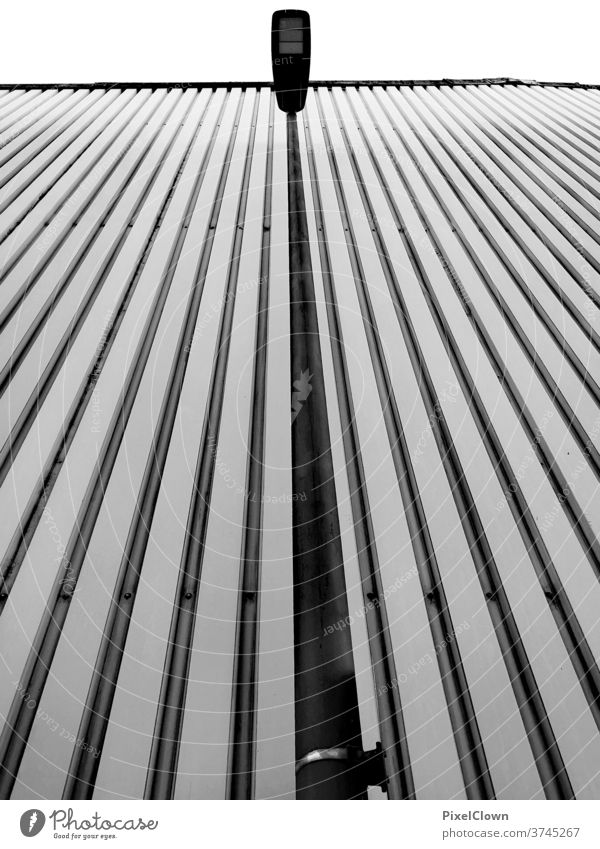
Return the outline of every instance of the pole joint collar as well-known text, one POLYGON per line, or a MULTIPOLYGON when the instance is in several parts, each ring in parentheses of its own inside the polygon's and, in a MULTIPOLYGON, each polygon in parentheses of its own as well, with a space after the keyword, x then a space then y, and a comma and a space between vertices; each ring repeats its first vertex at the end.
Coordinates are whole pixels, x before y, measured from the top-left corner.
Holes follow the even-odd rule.
POLYGON ((373 750, 367 751, 353 747, 336 747, 315 749, 309 752, 297 761, 295 767, 296 774, 309 765, 316 762, 325 760, 348 761, 348 768, 354 769, 359 768, 364 778, 364 786, 378 786, 385 792, 387 788, 387 779, 384 756, 380 741, 373 750))

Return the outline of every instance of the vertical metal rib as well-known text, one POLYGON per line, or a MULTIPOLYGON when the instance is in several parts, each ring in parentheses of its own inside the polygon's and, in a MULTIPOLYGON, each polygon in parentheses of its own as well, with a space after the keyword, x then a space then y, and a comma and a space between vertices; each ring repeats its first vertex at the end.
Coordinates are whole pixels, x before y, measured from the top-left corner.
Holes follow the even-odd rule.
MULTIPOLYGON (((226 284, 208 395, 208 405, 204 419, 179 575, 175 592, 174 605, 149 765, 146 780, 145 797, 156 799, 172 798, 174 792, 197 605, 200 588, 205 543, 227 371, 237 282, 241 252, 259 96, 256 92, 242 178, 226 284)), ((203 288, 238 130, 238 124, 246 91, 240 97, 216 192, 194 288, 203 288)), ((189 346, 192 339, 199 305, 199 298, 192 321, 186 330, 185 341, 189 346)))
POLYGON ((248 453, 237 623, 235 646, 228 768, 227 797, 231 799, 252 799, 254 794, 255 770, 257 681, 258 667, 261 551, 262 538, 265 419, 270 269, 274 118, 275 95, 271 92, 270 97, 262 228, 254 362, 251 394, 252 406, 248 443, 248 453))
MULTIPOLYGON (((517 232, 512 229, 491 199, 486 195, 487 204, 493 215, 517 243, 534 266, 554 296, 578 326, 582 333, 598 352, 600 349, 600 335, 589 319, 582 316, 579 309, 554 278, 550 275, 531 249, 517 232)), ((511 274, 521 290, 527 297, 534 312, 560 350, 564 354, 584 385, 597 403, 599 398, 599 392, 596 384, 574 354, 570 345, 553 323, 539 302, 532 295, 525 281, 517 271, 511 274)), ((502 189, 474 154, 463 147, 465 153, 473 163, 490 180, 517 214, 529 224, 544 246, 550 250, 548 240, 516 203, 509 193, 502 189)), ((581 275, 566 260, 561 264, 596 307, 600 306, 600 298, 590 286, 586 284, 581 275)), ((446 121, 440 116, 435 116, 460 146, 460 141, 446 121)), ((473 179, 465 173, 465 177, 480 196, 481 190, 473 179)), ((562 210, 564 204, 557 198, 553 198, 562 210)), ((438 143, 447 150, 443 139, 437 138, 438 143)), ((426 125, 431 129, 429 121, 420 115, 426 125)), ((449 155, 454 161, 455 155, 450 151, 449 155)), ((506 260, 503 264, 510 265, 510 261, 506 260)), ((396 108, 403 114, 397 103, 396 108)), ((427 104, 428 111, 432 108, 427 104)))
POLYGON ((376 544, 362 459, 359 435, 355 415, 331 260, 311 133, 306 111, 304 125, 321 264, 329 326, 329 334, 336 384, 358 559, 363 595, 381 738, 387 781, 387 794, 389 799, 411 799, 416 796, 399 692, 396 686, 397 677, 376 544))
MULTIPOLYGON (((600 545, 584 512, 579 505, 568 482, 555 462, 552 453, 522 397, 513 378, 506 370, 502 360, 482 322, 476 321, 477 311, 467 299, 461 287, 451 274, 452 284, 460 299, 462 306, 477 330, 478 336, 498 375, 502 375, 502 384, 513 407, 518 414, 532 447, 590 562, 596 575, 600 580, 600 545)), ((481 261, 470 247, 457 226, 452 222, 455 231, 491 296, 499 306, 505 319, 535 370, 540 376, 549 394, 587 459, 591 469, 598 477, 598 453, 583 427, 553 380, 523 332, 519 330, 510 308, 481 261)), ((513 278, 518 273, 496 246, 492 236, 481 222, 441 164, 432 154, 418 130, 408 118, 404 116, 417 137, 429 152, 440 171, 445 174, 449 187, 457 196, 513 278)), ((536 299, 531 294, 530 302, 535 309, 536 299)), ((452 161, 458 165, 452 156, 452 161)))
POLYGON ((8 94, 2 102, 0 110, 0 120, 3 121, 8 118, 21 108, 27 103, 31 107, 35 108, 35 102, 43 92, 39 89, 26 91, 22 90, 16 90, 8 94))
MULTIPOLYGON (((78 101, 72 92, 64 91, 59 94, 46 98, 42 108, 40 108, 28 119, 20 118, 12 127, 4 129, 0 132, 0 140, 2 152, 0 156, 0 168, 5 165, 17 155, 19 159, 19 165, 22 170, 36 153, 24 151, 51 125, 52 121, 67 113, 78 101)), ((82 92, 81 97, 86 97, 82 92)))
MULTIPOLYGON (((98 222, 72 257, 68 267, 58 280, 54 290, 50 293, 38 315, 15 349, 10 359, 0 373, 0 397, 6 390, 7 384, 17 371, 28 349, 37 336, 41 325, 51 313, 59 302, 81 261, 93 244, 97 236, 103 232, 102 222, 110 213, 111 209, 118 200, 118 196, 98 222)), ((72 233, 71 226, 65 226, 62 233, 52 243, 45 252, 41 260, 25 280, 0 315, 0 332, 3 331, 56 255, 72 233)), ((120 164, 122 156, 116 156, 113 161, 104 171, 101 178, 74 214, 76 222, 82 217, 100 193, 120 164)), ((159 131, 160 127, 145 144, 128 178, 127 183, 133 178, 146 153, 151 147, 159 131)), ((142 99, 134 112, 123 126, 111 144, 116 144, 118 138, 146 104, 147 100, 142 99)), ((147 119, 151 118, 159 108, 163 100, 157 101, 147 119)), ((131 143, 133 144, 144 128, 144 123, 137 130, 131 143)), ((176 104, 168 111, 170 115, 176 104)))
MULTIPOLYGON (((440 404, 436 396, 427 365, 420 348, 413 325, 379 229, 353 148, 346 131, 335 99, 334 106, 357 185, 369 220, 375 222, 373 230, 378 253, 403 335, 457 508, 481 586, 487 601, 499 645, 506 663, 524 724, 527 730, 541 780, 548 798, 572 798, 573 790, 531 667, 478 511, 472 496, 440 404)), ((400 232, 415 274, 419 279, 427 276, 419 255, 396 206, 395 215, 400 224, 400 232)), ((391 198, 389 191, 385 196, 391 198)))
MULTIPOLYGON (((308 381, 311 388, 291 424, 293 493, 305 493, 306 499, 293 500, 294 657, 296 756, 297 762, 313 750, 339 747, 361 747, 360 725, 350 630, 335 628, 348 614, 344 569, 330 441, 319 332, 305 203, 296 113, 287 115, 289 266, 290 296, 290 360, 292 385, 308 381)), ((324 760, 306 764, 296 775, 296 795, 298 799, 333 799, 366 798, 366 789, 360 780, 360 770, 344 761, 324 760)))
MULTIPOLYGON (((452 225, 490 295, 502 313, 516 340, 557 406, 566 425, 573 433, 583 453, 589 455, 590 467, 600 480, 600 454, 590 442, 585 430, 545 365, 537 353, 533 344, 521 327, 502 292, 453 220, 452 225)), ((454 182, 446 168, 435 155, 420 130, 395 100, 390 100, 407 122, 416 137, 432 159, 438 171, 444 176, 451 192, 455 195, 510 277, 553 340, 561 354, 567 358, 580 378, 588 381, 588 374, 568 343, 546 314, 516 266, 500 247, 493 234, 485 224, 459 186, 454 182)), ((600 338, 591 325, 582 324, 580 313, 515 232, 489 197, 484 194, 441 137, 437 136, 430 120, 424 115, 417 113, 452 162, 499 223, 522 250, 560 302, 563 309, 567 311, 579 326, 585 337, 596 349, 600 351, 600 338)), ((376 99, 391 125, 393 131, 405 149, 404 141, 380 97, 376 94, 376 99)), ((408 153, 429 186, 428 177, 413 154, 408 153)), ((439 201, 449 221, 452 217, 443 202, 439 201)), ((442 125, 451 132, 441 116, 436 116, 442 125)))
MULTIPOLYGON (((35 701, 39 703, 58 643, 106 490, 162 314, 187 231, 187 225, 193 211, 218 129, 220 114, 209 145, 171 251, 164 280, 157 291, 129 371, 125 379, 120 401, 114 413, 92 477, 88 485, 70 537, 21 677, 21 681, 35 701)), ((0 798, 9 798, 35 716, 17 692, 14 698, 0 740, 0 798)), ((93 371, 79 400, 84 404, 88 403, 95 378, 93 371)), ((149 248, 172 196, 169 194, 157 217, 156 224, 148 244, 149 248)), ((71 441, 82 414, 78 407, 72 420, 73 428, 64 435, 71 441)), ((61 450, 55 453, 54 463, 58 466, 62 463, 61 450)), ((122 319, 122 313, 115 322, 115 335, 122 319)), ((42 507, 35 511, 34 518, 39 521, 42 507)), ((137 268, 142 268, 146 258, 145 252, 137 268)), ((132 285, 138 281, 136 272, 132 285)))
POLYGON ((377 324, 349 212, 335 151, 318 92, 316 99, 345 236, 364 327, 370 352, 393 461, 424 597, 450 720, 467 792, 482 798, 493 797, 493 792, 479 730, 446 596, 415 474, 403 429, 382 343, 377 328, 377 324))
MULTIPOLYGON (((465 397, 469 399, 469 407, 514 517, 560 633, 597 725, 600 729, 600 671, 550 556, 517 478, 509 463, 499 438, 460 351, 460 347, 445 316, 433 286, 426 274, 420 274, 418 280, 465 397)), ((436 252, 441 257, 441 264, 452 286, 456 288, 450 264, 428 216, 416 197, 390 146, 379 128, 364 95, 363 100, 384 147, 436 252)), ((360 123, 355 107, 351 102, 351 108, 396 225, 401 232, 406 232, 402 217, 383 175, 380 164, 360 123)), ((480 318, 471 303, 469 311, 461 298, 461 303, 490 359, 493 368, 500 369, 480 318)), ((462 244, 464 238, 447 211, 426 172, 415 159, 409 148, 403 142, 403 149, 418 170, 462 244)))
MULTIPOLYGON (((470 138, 494 163, 498 168, 524 195, 559 233, 573 246, 595 271, 600 272, 600 261, 593 256, 581 245, 573 245, 573 238, 568 229, 533 195, 516 175, 509 173, 496 154, 484 147, 469 126, 470 115, 464 110, 464 105, 457 97, 451 101, 466 116, 462 119, 457 112, 452 112, 452 116, 470 138)), ((536 225, 532 219, 512 197, 509 193, 502 193, 506 201, 526 224, 528 228, 539 238, 561 266, 566 270, 577 284, 594 302, 596 306, 600 306, 600 296, 586 287, 581 275, 573 265, 536 225)), ((498 147, 502 147, 501 143, 482 127, 478 128, 498 147)), ((485 173, 485 167, 475 157, 472 161, 485 173)), ((551 196, 546 188, 545 192, 551 196)))
MULTIPOLYGON (((0 371, 0 397, 2 397, 49 319, 76 276, 88 253, 92 249, 99 237, 105 233, 104 224, 122 195, 135 178, 161 131, 160 125, 141 149, 126 178, 125 184, 108 208, 98 219, 77 250, 73 252, 66 268, 58 277, 56 284, 23 334, 5 365, 0 371)), ((69 348, 74 343, 80 325, 87 315, 101 288, 96 285, 98 280, 102 279, 114 262, 128 235, 127 231, 139 213, 160 168, 158 161, 137 203, 127 227, 106 251, 106 257, 70 323, 68 334, 69 348)), ((48 258, 35 269, 0 317, 0 333, 11 319, 47 267, 51 259, 69 237, 72 228, 67 227, 48 258)), ((12 429, 11 435, 0 452, 0 483, 4 480, 5 474, 4 464, 6 451, 14 458, 25 435, 22 431, 22 413, 12 429)), ((90 193, 89 202, 77 214, 79 218, 91 204, 121 162, 121 156, 117 156, 106 172, 106 178, 90 193)), ((34 399, 38 407, 43 399, 42 390, 43 382, 41 378, 27 405, 34 399)), ((157 102, 147 117, 148 122, 160 108, 161 102, 157 102)), ((64 335, 53 357, 54 362, 58 360, 56 353, 64 348, 64 335)), ((175 101, 164 118, 167 122, 177 105, 175 101)), ((136 131, 133 142, 144 128, 142 124, 136 131)))
MULTIPOLYGON (((283 735, 296 729, 296 756, 335 745, 362 748, 354 658, 373 679, 366 715, 376 706, 389 798, 412 799, 439 762, 398 682, 402 635, 387 617, 383 547, 376 530, 385 516, 369 476, 367 445, 348 346, 358 332, 383 435, 402 526, 411 538, 423 639, 434 645, 434 700, 448 729, 453 788, 473 799, 492 797, 500 782, 555 799, 592 794, 600 727, 600 670, 591 599, 600 580, 600 545, 593 511, 600 474, 599 290, 600 260, 600 90, 460 82, 448 85, 320 86, 303 119, 288 117, 288 182, 279 183, 274 97, 237 84, 221 94, 130 86, 0 89, 0 284, 2 288, 0 394, 10 420, 0 447, 0 483, 8 517, 0 575, 0 623, 6 649, 0 752, 0 797, 43 794, 67 776, 64 797, 88 798, 119 790, 159 798, 206 791, 210 741, 193 748, 196 653, 210 554, 219 464, 230 394, 240 366, 237 338, 239 310, 254 323, 242 342, 253 359, 240 550, 232 561, 241 571, 228 631, 210 627, 210 639, 235 641, 231 700, 220 719, 220 772, 227 798, 253 798, 258 780, 274 796, 281 771, 291 777, 288 753, 259 735, 262 697, 275 691, 259 670, 265 653, 261 546, 266 545, 263 488, 267 485, 270 303, 288 258, 272 240, 275 209, 288 190, 291 378, 308 391, 293 411, 289 434, 280 415, 274 438, 292 447, 293 527, 286 542, 294 580, 281 597, 294 627, 295 706, 276 711, 283 735), (202 428, 191 434, 196 457, 168 606, 146 741, 150 749, 140 775, 135 741, 114 732, 128 710, 121 693, 137 621, 156 612, 139 579, 161 564, 148 556, 154 531, 169 545, 169 528, 158 522, 167 472, 184 463, 188 437, 172 457, 173 439, 202 351, 187 360, 214 269, 223 263, 218 290, 224 297, 204 377, 209 385, 202 428), (115 489, 157 357, 161 364, 159 408, 136 456, 141 464, 124 529, 127 539, 108 565, 111 576, 88 668, 75 714, 59 694, 72 672, 65 650, 80 634, 78 606, 89 591, 100 526, 123 498, 115 489), (453 529, 473 582, 462 598, 446 573, 452 563, 433 547, 448 522, 427 499, 403 419, 405 380, 434 440, 435 470, 458 526, 453 529), (495 511, 474 493, 479 478, 458 420, 439 404, 437 349, 454 375, 466 404, 467 428, 500 496, 510 541, 483 524, 495 511), (500 673, 519 751, 506 756, 523 774, 506 774, 500 737, 490 736, 485 690, 500 673), (357 629, 331 627, 349 618, 340 532, 341 516, 350 517, 365 622, 357 629), (474 636, 458 638, 458 609, 466 613, 476 599, 498 668, 466 656, 474 636), (110 420, 101 425, 101 444, 82 433, 101 386, 110 388, 110 420), (245 259, 254 252, 258 292, 235 304, 245 259), (113 308, 98 346, 82 338, 105 299, 113 308), (43 708, 76 731, 70 742, 47 733, 43 708), (514 546, 521 576, 536 599, 521 601, 506 547, 514 546), (338 248, 357 315, 346 320, 338 248), (66 548, 43 523, 49 507, 69 537, 66 548), (536 465, 531 481, 516 468, 521 447, 536 465), (142 300, 144 310, 131 345, 122 337, 142 300), (166 324, 174 353, 165 364, 157 346, 166 324), (546 641, 541 645, 523 610, 539 613, 546 641), (565 711, 567 700, 589 744, 584 751, 565 711), (332 445, 328 415, 333 409, 343 449, 332 445), (64 502, 73 472, 80 491, 74 504, 64 502), (547 434, 544 404, 560 416, 547 434), (274 776, 262 779, 256 769, 266 756, 274 776), (51 403, 65 377, 62 413, 51 403), (52 428, 34 452, 34 430, 52 428), (401 347, 399 357, 386 357, 386 340, 401 347), (174 329, 168 317, 184 288, 174 329), (28 639, 11 641, 22 624, 28 639), (337 480, 348 493, 338 505, 337 480), (312 259, 321 271, 313 286, 312 259), (487 376, 477 373, 477 351, 487 376)), ((297 772, 298 797, 365 797, 365 773, 340 760, 311 763, 297 772)))
MULTIPOLYGON (((81 125, 76 134, 54 153, 55 160, 70 147, 76 145, 78 135, 93 127, 92 136, 74 156, 71 160, 66 162, 59 172, 35 198, 26 211, 12 221, 9 227, 1 232, 0 243, 3 243, 58 182, 99 138, 116 117, 118 111, 110 115, 111 108, 121 100, 128 104, 134 96, 122 93, 115 97, 102 96, 90 104, 86 103, 87 97, 82 101, 84 108, 81 114, 76 116, 68 127, 61 131, 61 135, 81 120, 81 125), (100 109, 93 110, 100 105, 100 109), (105 113, 109 113, 108 120, 105 113)), ((4 212, 44 171, 44 166, 40 164, 37 168, 27 169, 27 177, 11 192, 3 191, 4 196, 0 205, 0 212, 4 212)), ((2 279, 21 256, 31 240, 21 247, 18 254, 12 256, 11 261, 2 267, 2 279)), ((7 184, 20 169, 16 170, 0 183, 0 188, 4 189, 7 184)), ((37 232, 44 226, 42 221, 37 232)), ((69 153, 74 154, 72 149, 69 153)))
POLYGON ((600 131, 600 114, 594 110, 590 103, 586 100, 582 100, 574 91, 570 91, 566 94, 561 92, 557 98, 557 90, 551 87, 543 89, 544 100, 551 106, 555 107, 560 103, 566 112, 576 116, 582 120, 582 126, 591 132, 590 128, 600 131))
MULTIPOLYGON (((562 103, 555 103, 553 110, 548 109, 550 105, 544 97, 540 97, 540 90, 518 90, 516 100, 512 95, 508 98, 512 104, 516 106, 520 97, 526 106, 532 107, 535 111, 532 116, 538 119, 540 115, 543 116, 540 120, 543 125, 554 132, 555 125, 570 134, 563 137, 569 145, 571 136, 591 147, 596 146, 600 136, 594 134, 590 129, 591 125, 587 127, 575 118, 562 103)), ((557 150, 562 151, 559 145, 557 150)))
MULTIPOLYGON (((0 613, 4 607, 26 553, 27 548, 66 456, 77 428, 100 376, 125 313, 137 286, 141 272, 174 192, 194 141, 199 131, 208 107, 207 103, 200 118, 195 132, 186 150, 164 203, 159 211, 151 234, 144 248, 142 258, 114 309, 104 332, 103 342, 84 378, 69 412, 65 417, 65 425, 56 446, 43 470, 21 519, 20 525, 6 550, 0 569, 2 591, 0 595, 0 613)), ((20 448, 34 422, 38 411, 49 392, 98 293, 131 232, 129 225, 123 231, 100 269, 90 291, 90 303, 82 301, 82 310, 67 328, 34 390, 28 400, 0 454, 0 482, 4 480, 15 455, 20 448)), ((167 160, 179 134, 180 128, 173 136, 135 205, 130 221, 133 225, 159 174, 162 163, 167 160)), ((184 118, 188 118, 193 102, 186 111, 184 118)))
MULTIPOLYGON (((510 154, 510 148, 504 140, 518 149, 525 159, 515 161, 519 168, 540 188, 542 195, 553 197, 550 187, 530 168, 532 163, 556 182, 593 217, 598 218, 597 209, 581 195, 561 175, 568 175, 575 184, 598 200, 600 196, 600 191, 594 187, 593 180, 598 180, 597 168, 600 163, 595 161, 592 153, 586 150, 555 129, 553 131, 562 144, 543 131, 548 125, 538 117, 534 125, 515 111, 509 99, 488 91, 484 92, 474 91, 471 106, 477 115, 484 119, 485 123, 477 126, 483 134, 514 163, 515 159, 510 154), (580 173, 568 164, 569 160, 593 179, 584 182, 580 173), (555 167, 551 168, 544 160, 545 156, 555 167), (492 126, 494 133, 484 125, 492 126)), ((598 235, 575 211, 571 211, 572 217, 594 241, 598 241, 598 235)), ((462 105, 470 103, 465 90, 457 90, 462 105)))
MULTIPOLYGON (((190 293, 155 431, 141 486, 116 580, 112 598, 79 730, 79 738, 88 741, 88 747, 79 747, 74 750, 64 791, 64 798, 91 798, 100 761, 90 754, 102 750, 107 729, 147 546, 184 379, 196 320, 204 287, 205 274, 194 280, 190 293)), ((203 179, 194 185, 189 201, 184 230, 187 236, 187 226, 195 208, 203 179)), ((210 255, 213 241, 206 238, 199 265, 203 264, 206 254, 210 255)), ((203 161, 202 174, 208 169, 213 145, 209 144, 203 161)), ((239 99, 235 121, 239 119, 243 98, 239 99)), ((231 152, 228 148, 224 169, 228 169, 231 152)), ((216 129, 211 142, 216 138, 216 129)), ((175 273, 176 261, 172 266, 175 273)), ((181 245, 183 250, 184 236, 181 245)))
MULTIPOLYGON (((597 181, 600 159, 595 159, 592 151, 583 147, 558 128, 564 129, 562 122, 555 118, 553 127, 542 115, 529 113, 536 123, 531 122, 515 108, 515 102, 511 95, 503 90, 501 95, 491 87, 487 87, 474 97, 475 103, 481 103, 494 111, 495 119, 490 119, 486 114, 486 120, 505 138, 522 152, 528 161, 533 163, 558 184, 594 217, 598 218, 598 210, 575 190, 560 174, 565 173, 584 191, 600 200, 600 194, 591 181, 584 182, 581 175, 561 158, 567 159, 597 181), (543 159, 549 159, 556 167, 552 170, 543 159), (543 129, 551 131, 557 139, 546 133, 543 129)), ((524 170, 536 184, 543 188, 543 182, 526 164, 524 170)), ((590 142, 570 128, 569 132, 580 142, 589 146, 590 142)), ((580 223, 580 217, 573 213, 573 219, 580 223)))

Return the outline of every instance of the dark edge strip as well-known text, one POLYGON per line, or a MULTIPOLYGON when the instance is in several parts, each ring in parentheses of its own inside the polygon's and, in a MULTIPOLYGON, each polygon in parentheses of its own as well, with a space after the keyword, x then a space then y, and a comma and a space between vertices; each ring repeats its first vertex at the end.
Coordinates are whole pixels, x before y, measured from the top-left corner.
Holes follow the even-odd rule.
MULTIPOLYGON (((547 86, 560 88, 588 90, 600 89, 600 84, 575 82, 523 80, 518 78, 500 77, 498 78, 478 78, 456 79, 449 78, 435 79, 391 80, 318 80, 310 81, 309 86, 342 87, 402 85, 411 87, 428 86, 451 86, 473 84, 511 85, 543 87, 547 86)), ((50 88, 55 89, 67 88, 72 89, 84 88, 88 89, 133 88, 169 88, 225 88, 229 89, 273 88, 273 81, 163 81, 136 82, 126 81, 121 82, 105 81, 82 83, 0 83, 0 90, 7 89, 25 91, 50 88)))

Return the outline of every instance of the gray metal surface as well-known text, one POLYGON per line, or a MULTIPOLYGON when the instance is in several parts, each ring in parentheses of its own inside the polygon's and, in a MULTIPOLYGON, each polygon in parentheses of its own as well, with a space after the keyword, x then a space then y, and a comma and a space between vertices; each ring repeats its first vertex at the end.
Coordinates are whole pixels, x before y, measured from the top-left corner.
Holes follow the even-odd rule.
MULTIPOLYGON (((0 545, 3 571, 0 598, 0 793, 4 798, 293 797, 295 788, 294 712, 293 516, 320 492, 293 489, 292 424, 313 411, 311 373, 291 373, 286 122, 268 87, 96 86, 23 87, 0 96, 0 545)), ((419 798, 600 798, 600 333, 600 94, 595 88, 518 84, 503 80, 450 85, 318 85, 310 90, 298 129, 319 337, 335 500, 348 616, 335 627, 350 636, 364 750, 381 742, 400 768, 402 793, 419 798)))

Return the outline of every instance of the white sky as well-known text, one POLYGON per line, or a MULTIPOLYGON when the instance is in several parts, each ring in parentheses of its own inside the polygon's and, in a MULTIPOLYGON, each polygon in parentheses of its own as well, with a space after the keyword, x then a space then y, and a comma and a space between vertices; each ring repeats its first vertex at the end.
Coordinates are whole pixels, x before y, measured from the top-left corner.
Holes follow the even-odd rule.
MULTIPOLYGON (((494 2, 483 0, 429 0, 420 2, 308 0, 301 6, 310 12, 313 40, 311 79, 397 79, 500 76, 600 83, 600 3, 586 0, 568 2, 513 0, 494 2)), ((262 80, 270 79, 270 19, 278 0, 165 0, 159 4, 150 0, 43 0, 3 3, 0 83, 27 82, 262 80)))

